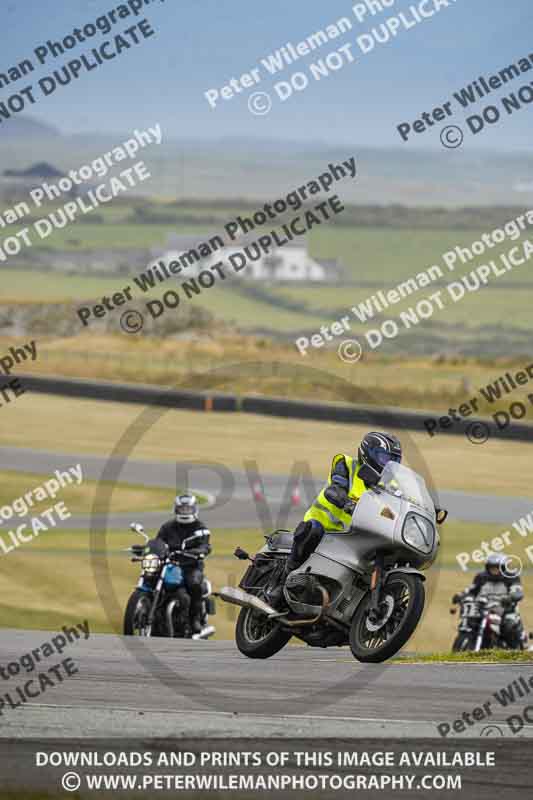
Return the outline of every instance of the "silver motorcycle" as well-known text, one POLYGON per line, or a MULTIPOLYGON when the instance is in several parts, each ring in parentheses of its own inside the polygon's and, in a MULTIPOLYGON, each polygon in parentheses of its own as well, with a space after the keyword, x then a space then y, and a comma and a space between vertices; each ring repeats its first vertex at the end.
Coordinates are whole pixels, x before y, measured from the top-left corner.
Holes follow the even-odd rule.
POLYGON ((436 509, 422 477, 406 466, 391 461, 385 467, 378 483, 363 493, 355 508, 349 529, 342 532, 327 531, 313 553, 296 569, 286 577, 281 600, 279 586, 286 576, 285 563, 291 551, 293 534, 287 531, 278 531, 266 536, 266 545, 252 558, 239 547, 235 552, 236 557, 251 562, 238 588, 224 587, 218 594, 224 601, 242 606, 236 628, 237 649, 250 658, 268 658, 283 648, 293 636, 314 647, 349 646, 355 658, 363 662, 383 662, 403 647, 415 630, 424 609, 425 595, 423 571, 433 563, 438 552, 439 538, 436 526, 444 521, 448 512, 436 509))

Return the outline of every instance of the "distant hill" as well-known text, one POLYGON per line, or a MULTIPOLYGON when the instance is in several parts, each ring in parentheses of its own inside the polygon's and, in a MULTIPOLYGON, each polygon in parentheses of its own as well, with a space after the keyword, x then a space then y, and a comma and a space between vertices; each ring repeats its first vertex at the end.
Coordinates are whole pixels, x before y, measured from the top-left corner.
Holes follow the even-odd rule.
POLYGON ((62 134, 58 129, 46 123, 39 121, 32 117, 26 116, 16 116, 0 124, 0 140, 11 139, 26 139, 59 138, 62 134))
POLYGON ((7 177, 40 178, 49 178, 63 177, 64 173, 46 162, 40 162, 31 166, 24 170, 9 169, 4 171, 3 175, 7 177))

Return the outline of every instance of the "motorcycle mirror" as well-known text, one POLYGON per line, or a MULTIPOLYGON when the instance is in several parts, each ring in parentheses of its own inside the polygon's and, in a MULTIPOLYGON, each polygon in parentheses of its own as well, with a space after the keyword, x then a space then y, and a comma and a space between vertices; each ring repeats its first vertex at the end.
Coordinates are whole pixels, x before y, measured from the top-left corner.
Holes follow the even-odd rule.
POLYGON ((250 558, 248 553, 238 546, 234 552, 234 556, 240 560, 247 560, 250 558))
POLYGON ((130 525, 130 529, 140 535, 148 542, 149 538, 146 534, 145 535, 144 528, 141 524, 135 523, 131 523, 130 525))

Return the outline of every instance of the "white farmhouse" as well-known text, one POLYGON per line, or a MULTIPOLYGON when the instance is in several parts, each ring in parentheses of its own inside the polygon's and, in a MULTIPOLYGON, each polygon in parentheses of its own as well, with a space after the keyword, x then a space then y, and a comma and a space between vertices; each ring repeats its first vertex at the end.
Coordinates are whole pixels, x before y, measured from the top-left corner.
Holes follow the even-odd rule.
MULTIPOLYGON (((234 275, 244 280, 267 282, 335 283, 341 280, 344 268, 334 259, 316 259, 309 255, 306 241, 302 245, 301 240, 272 250, 269 254, 263 254, 256 260, 249 259, 246 268, 234 275)), ((183 260, 184 256, 197 248, 201 237, 183 236, 171 233, 164 248, 151 251, 155 261, 161 260, 166 263, 183 260)), ((185 270, 187 275, 194 277, 202 270, 219 261, 228 262, 229 256, 243 250, 252 239, 242 238, 236 246, 220 248, 210 255, 199 260, 189 259, 185 270)), ((202 241, 209 241, 209 235, 202 237, 202 241)))

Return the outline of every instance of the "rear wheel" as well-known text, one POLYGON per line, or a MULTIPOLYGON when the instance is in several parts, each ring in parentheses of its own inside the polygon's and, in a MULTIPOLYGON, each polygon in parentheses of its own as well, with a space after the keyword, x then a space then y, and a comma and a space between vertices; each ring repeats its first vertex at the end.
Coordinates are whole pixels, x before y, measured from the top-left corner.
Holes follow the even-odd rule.
MULTIPOLYGON (((271 620, 264 614, 252 608, 243 607, 239 614, 236 626, 236 643, 240 652, 250 658, 265 659, 270 657, 279 651, 287 644, 291 637, 291 633, 282 629, 277 621, 271 620)), ((280 589, 280 582, 284 580, 284 570, 275 568, 261 574, 252 572, 250 577, 259 597, 270 604, 272 600, 272 592, 280 589)))
POLYGON ((151 636, 148 623, 150 611, 152 606, 152 601, 146 593, 137 589, 133 592, 128 601, 125 612, 123 629, 124 635, 133 636, 151 636))
POLYGON ((240 652, 250 658, 265 659, 270 657, 279 651, 287 644, 292 634, 281 629, 279 624, 269 619, 266 615, 251 608, 242 608, 239 614, 236 627, 236 643, 240 652))
POLYGON ((387 581, 383 590, 383 598, 378 619, 373 621, 369 618, 370 592, 366 595, 359 605, 352 620, 350 631, 350 646, 353 654, 360 662, 383 662, 398 652, 408 640, 416 628, 424 609, 425 593, 422 577, 408 573, 394 573, 387 581))

